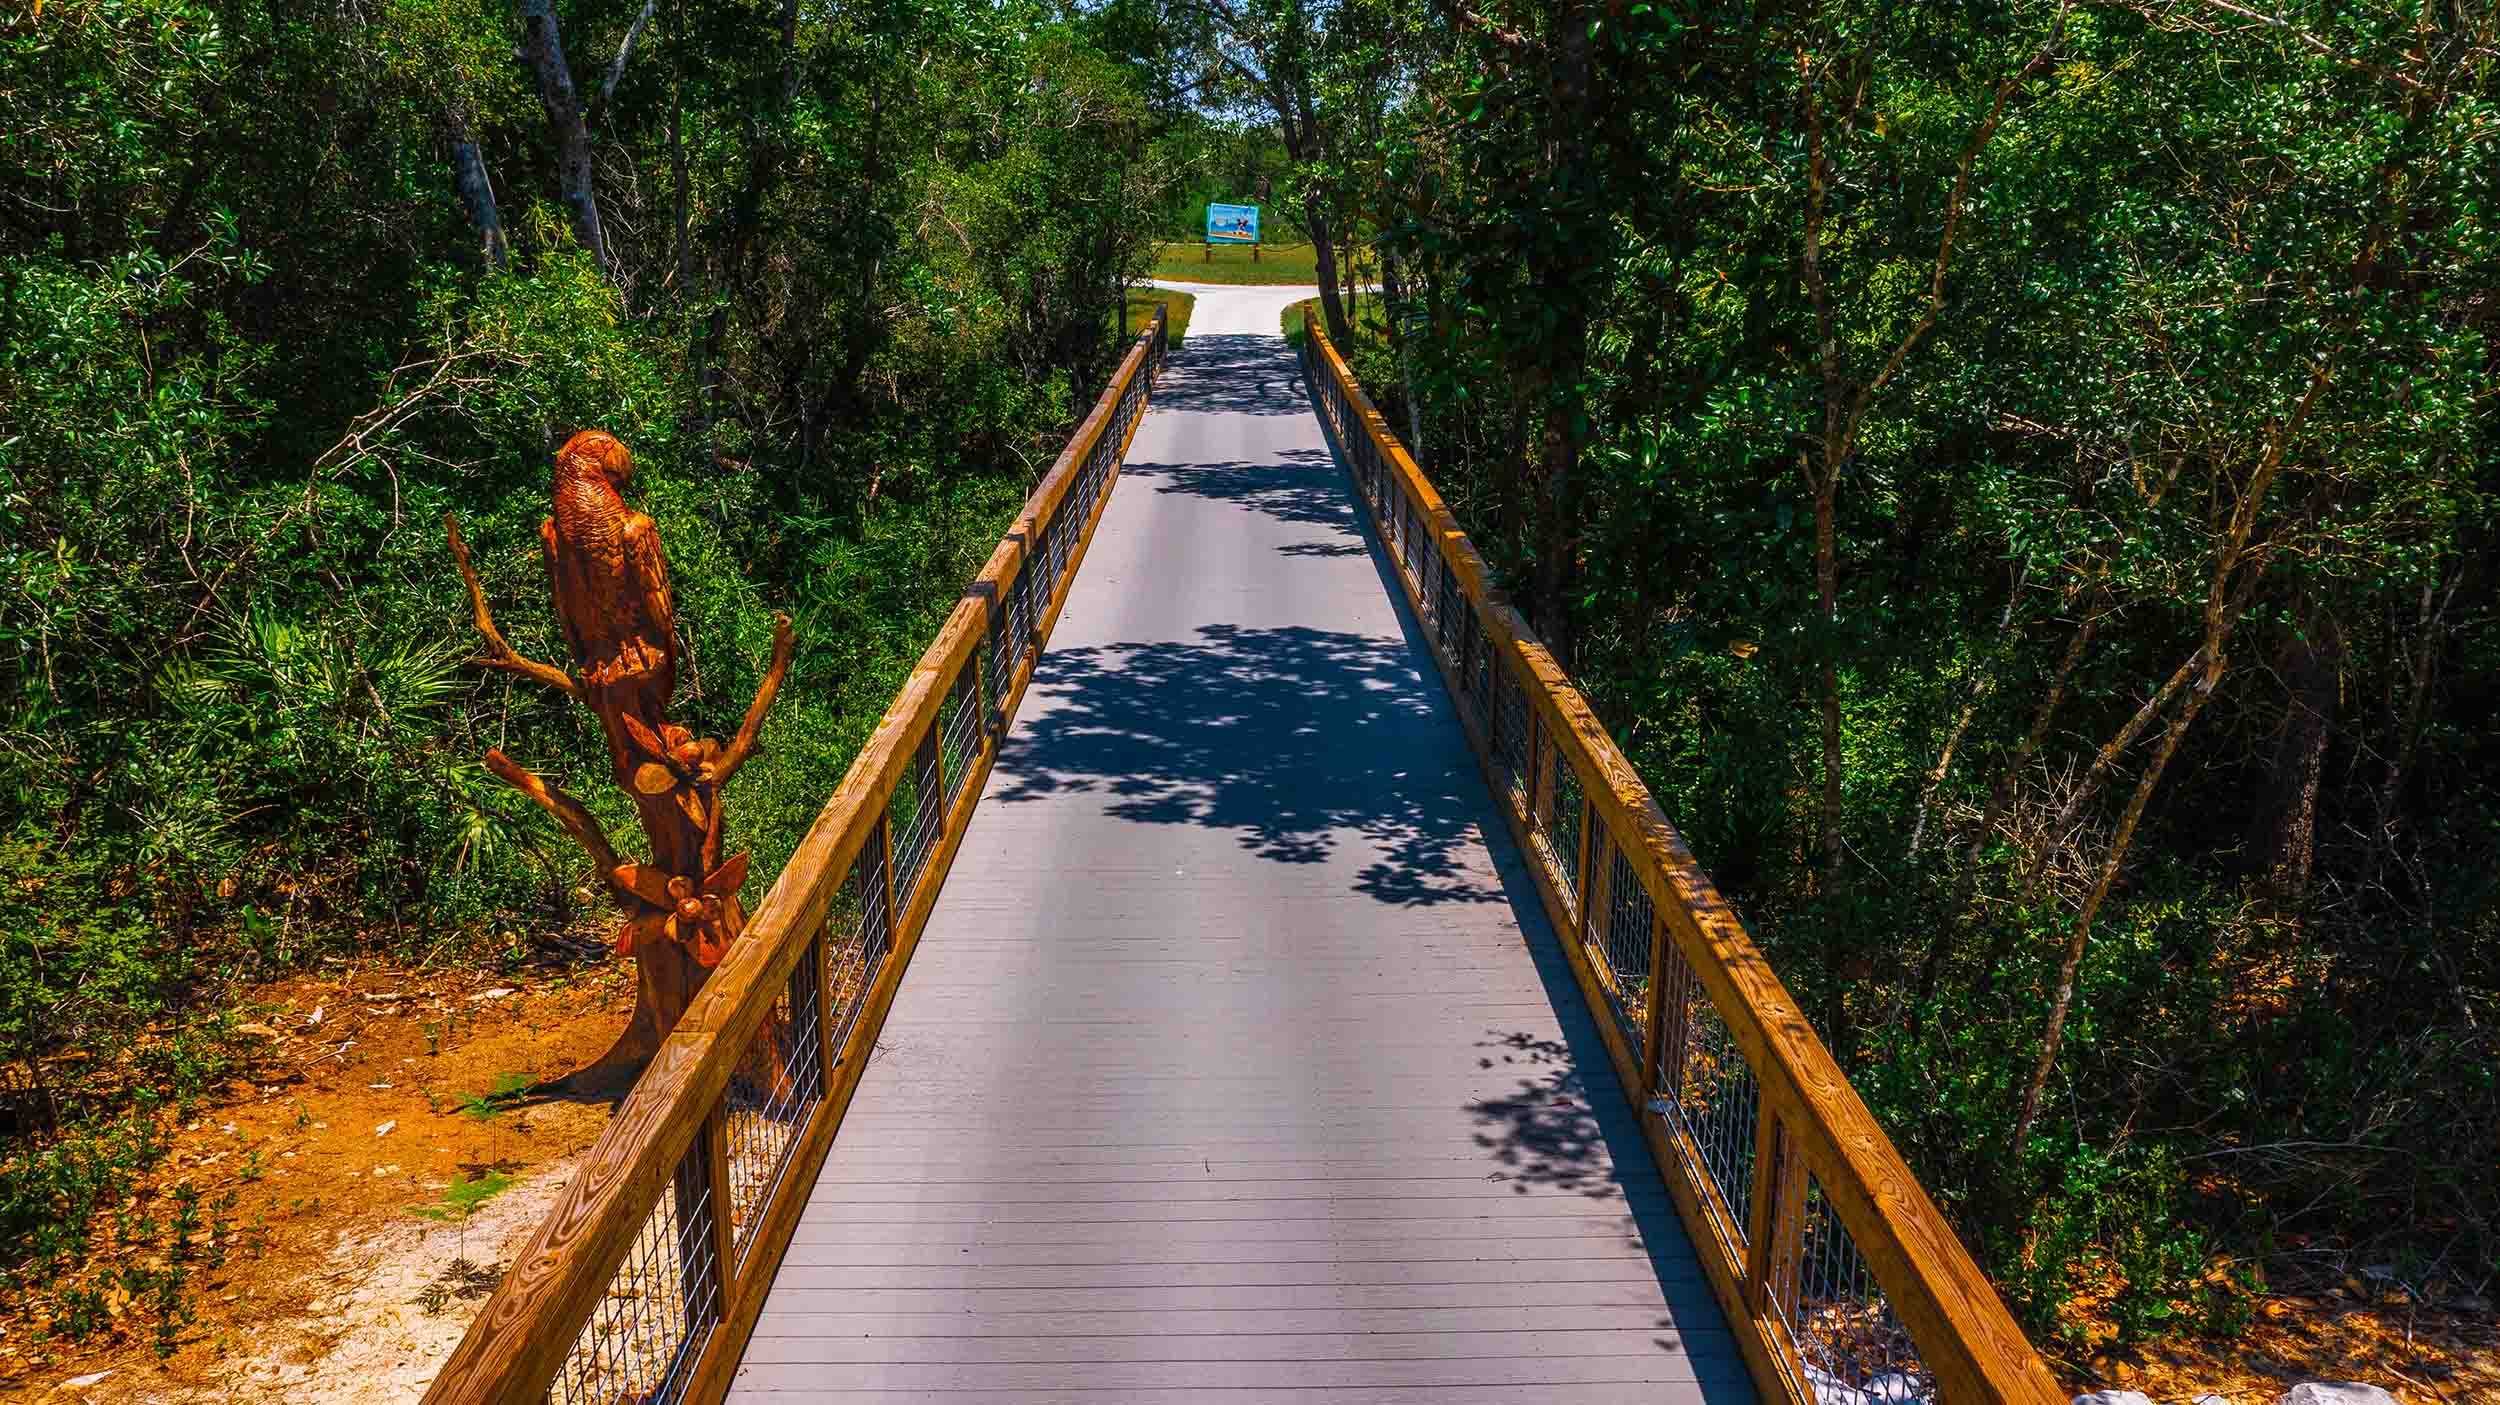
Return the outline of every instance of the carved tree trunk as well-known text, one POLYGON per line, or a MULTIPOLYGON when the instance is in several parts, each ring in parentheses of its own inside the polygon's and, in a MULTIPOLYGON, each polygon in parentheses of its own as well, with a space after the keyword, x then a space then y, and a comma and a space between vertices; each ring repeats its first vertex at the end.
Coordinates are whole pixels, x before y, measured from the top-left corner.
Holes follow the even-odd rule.
POLYGON ((679 661, 674 605, 656 525, 625 504, 618 490, 632 477, 631 455, 619 441, 597 430, 575 434, 557 455, 553 512, 541 530, 555 611, 573 657, 570 671, 519 656, 498 630, 456 524, 446 519, 451 548, 469 590, 475 624, 487 647, 482 664, 527 677, 579 701, 597 716, 609 745, 613 778, 632 798, 652 853, 648 862, 621 861, 601 824, 578 800, 494 750, 484 758, 488 769, 553 815, 582 846, 625 911, 614 949, 637 960, 638 1000, 629 1027, 606 1055, 571 1080, 582 1086, 604 1086, 637 1073, 673 1029, 745 925, 739 892, 748 872, 747 854, 724 858, 721 791, 754 752, 758 730, 786 675, 794 643, 787 616, 776 616, 773 660, 733 740, 725 745, 668 720, 679 661))

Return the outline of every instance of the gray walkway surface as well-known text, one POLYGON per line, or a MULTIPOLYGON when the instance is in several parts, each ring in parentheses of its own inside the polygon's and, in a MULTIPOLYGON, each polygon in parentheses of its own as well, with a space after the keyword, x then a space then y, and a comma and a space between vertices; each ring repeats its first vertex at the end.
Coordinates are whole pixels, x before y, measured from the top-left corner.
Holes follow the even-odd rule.
POLYGON ((1247 334, 1260 310, 1199 302, 1193 333, 1165 376, 749 1345, 732 1399, 1391 1402, 1743 1402, 1753 1391, 1428 659, 1394 597, 1280 338, 1247 334))

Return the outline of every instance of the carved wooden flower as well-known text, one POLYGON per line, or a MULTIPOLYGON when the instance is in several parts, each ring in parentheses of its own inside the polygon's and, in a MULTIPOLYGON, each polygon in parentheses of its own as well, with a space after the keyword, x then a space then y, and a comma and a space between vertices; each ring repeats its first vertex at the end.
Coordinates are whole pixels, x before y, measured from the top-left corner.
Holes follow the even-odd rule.
POLYGON ((619 955, 630 955, 641 937, 654 933, 685 946, 705 969, 716 965, 738 934, 729 917, 736 894, 748 874, 749 856, 742 852, 728 859, 698 882, 685 875, 670 875, 652 865, 622 864, 613 871, 617 882, 648 907, 627 922, 619 935, 619 955))
POLYGON ((703 796, 697 793, 696 786, 714 784, 723 749, 718 740, 695 737, 686 727, 663 722, 657 734, 628 712, 620 717, 635 747, 651 759, 638 764, 631 775, 634 789, 643 795, 658 796, 675 791, 678 806, 696 826, 707 822, 703 796))

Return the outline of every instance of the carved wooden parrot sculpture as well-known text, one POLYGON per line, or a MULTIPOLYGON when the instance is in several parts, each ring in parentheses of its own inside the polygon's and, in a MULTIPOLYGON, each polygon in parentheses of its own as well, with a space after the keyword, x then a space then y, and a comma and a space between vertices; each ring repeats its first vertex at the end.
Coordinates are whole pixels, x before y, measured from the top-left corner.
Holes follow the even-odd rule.
POLYGON ((620 491, 633 475, 632 456, 622 443, 600 430, 573 434, 556 456, 552 512, 541 529, 558 621, 573 655, 576 674, 592 693, 625 691, 628 710, 647 719, 663 714, 673 697, 677 664, 674 609, 664 554, 653 519, 626 506, 620 491))

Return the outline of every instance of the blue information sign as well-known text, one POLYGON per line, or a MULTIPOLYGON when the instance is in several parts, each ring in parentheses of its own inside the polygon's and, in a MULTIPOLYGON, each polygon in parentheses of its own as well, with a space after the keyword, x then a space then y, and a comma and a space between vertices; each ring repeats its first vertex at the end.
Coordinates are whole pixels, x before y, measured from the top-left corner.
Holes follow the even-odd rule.
POLYGON ((1255 206, 1210 203, 1207 210, 1207 242, 1254 244, 1259 243, 1259 208, 1255 206))

